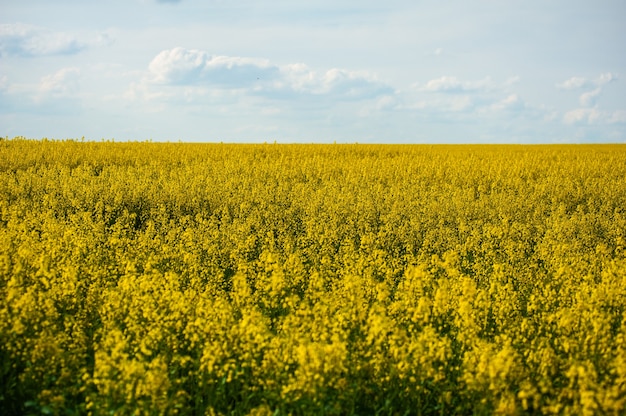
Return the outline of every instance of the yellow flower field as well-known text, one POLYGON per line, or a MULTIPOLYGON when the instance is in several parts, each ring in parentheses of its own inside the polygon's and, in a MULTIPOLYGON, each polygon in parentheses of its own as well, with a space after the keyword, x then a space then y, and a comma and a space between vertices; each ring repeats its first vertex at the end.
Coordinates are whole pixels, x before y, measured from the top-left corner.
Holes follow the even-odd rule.
POLYGON ((14 139, 0 140, 0 407, 2 414, 228 415, 381 414, 509 414, 620 415, 626 411, 626 145, 511 146, 331 145, 128 143, 14 139))

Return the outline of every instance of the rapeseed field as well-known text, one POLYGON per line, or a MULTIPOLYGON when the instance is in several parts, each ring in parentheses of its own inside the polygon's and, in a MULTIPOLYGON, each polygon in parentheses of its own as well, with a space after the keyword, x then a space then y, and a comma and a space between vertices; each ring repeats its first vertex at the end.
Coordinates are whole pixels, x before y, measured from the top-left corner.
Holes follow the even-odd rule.
POLYGON ((0 407, 2 414, 185 415, 357 415, 502 414, 617 415, 626 413, 626 145, 499 146, 209 144, 85 142, 17 139, 0 140, 0 407))

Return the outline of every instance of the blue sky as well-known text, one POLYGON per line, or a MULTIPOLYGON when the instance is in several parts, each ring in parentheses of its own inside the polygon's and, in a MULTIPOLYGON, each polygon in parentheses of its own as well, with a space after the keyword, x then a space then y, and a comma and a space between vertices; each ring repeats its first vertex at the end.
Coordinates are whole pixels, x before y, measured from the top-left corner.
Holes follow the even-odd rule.
POLYGON ((95 1, 85 0, 0 0, 0 136, 134 140, 265 142, 498 143, 626 142, 626 3, 622 0, 528 0, 422 1, 318 0, 307 3, 283 0, 123 0, 95 1))

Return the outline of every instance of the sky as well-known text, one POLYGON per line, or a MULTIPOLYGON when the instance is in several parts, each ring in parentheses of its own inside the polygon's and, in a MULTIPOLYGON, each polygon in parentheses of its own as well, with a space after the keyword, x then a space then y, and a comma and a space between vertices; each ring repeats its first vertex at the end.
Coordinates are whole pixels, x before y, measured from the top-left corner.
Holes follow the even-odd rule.
POLYGON ((382 143, 582 143, 626 142, 626 8, 624 0, 384 0, 319 0, 308 2, 292 0, 12 0, 0 0, 0 137, 15 137, 131 141, 382 143))

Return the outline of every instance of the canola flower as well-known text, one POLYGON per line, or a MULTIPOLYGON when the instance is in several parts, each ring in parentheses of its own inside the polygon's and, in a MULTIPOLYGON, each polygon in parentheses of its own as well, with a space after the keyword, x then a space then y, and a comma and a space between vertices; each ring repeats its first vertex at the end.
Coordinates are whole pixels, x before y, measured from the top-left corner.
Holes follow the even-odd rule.
POLYGON ((626 404, 626 146, 620 145, 500 146, 323 145, 128 143, 14 139, 0 141, 0 408, 3 414, 182 414, 328 414, 625 414, 626 404))

